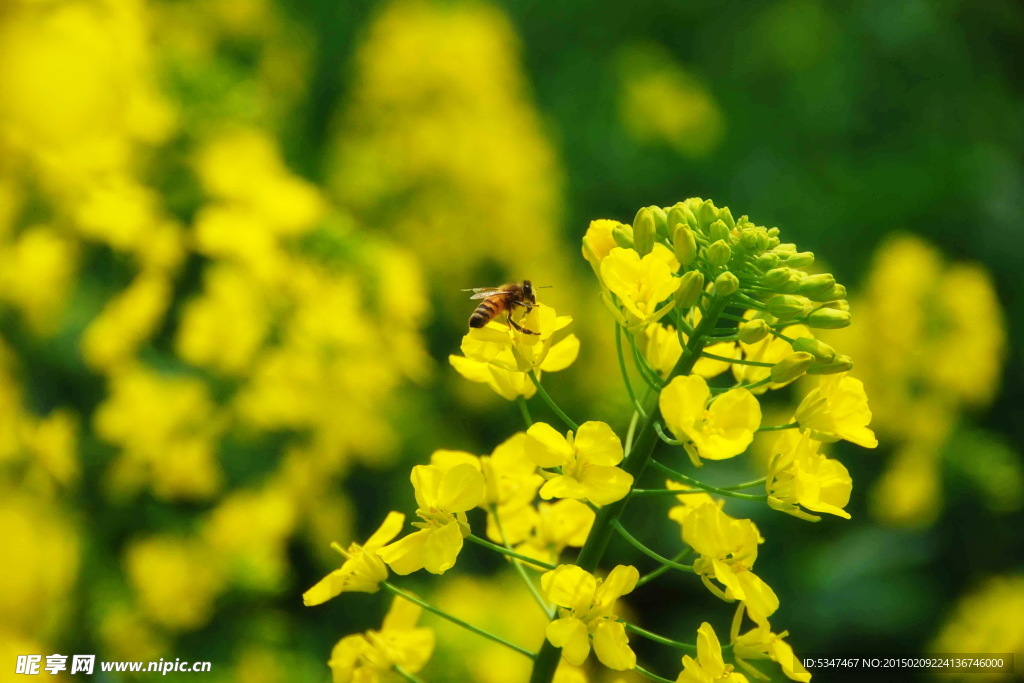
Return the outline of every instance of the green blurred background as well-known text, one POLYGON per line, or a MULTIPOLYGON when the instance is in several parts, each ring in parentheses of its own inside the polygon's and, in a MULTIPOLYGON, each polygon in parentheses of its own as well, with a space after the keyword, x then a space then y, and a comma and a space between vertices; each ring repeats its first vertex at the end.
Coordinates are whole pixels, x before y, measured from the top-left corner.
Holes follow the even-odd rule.
MULTIPOLYGON (((630 220, 638 207, 702 196, 771 227, 817 257, 851 292, 855 326, 829 339, 853 356, 868 390, 881 443, 876 451, 834 448, 853 476, 852 519, 809 524, 758 506, 733 511, 754 518, 766 539, 757 567, 783 603, 774 619, 800 654, 1014 652, 1024 667, 1024 464, 1021 435, 1024 371, 1018 347, 1024 203, 1024 7, 1008 1, 556 2, 353 2, 245 0, 8 0, 0 5, 0 557, 0 679, 11 677, 16 653, 96 653, 100 658, 212 660, 211 680, 327 680, 330 646, 344 634, 377 626, 386 606, 381 596, 346 595, 318 608, 303 608, 300 594, 338 563, 327 544, 366 537, 390 509, 413 511, 407 471, 442 446, 486 454, 521 425, 516 407, 450 369, 472 306, 458 290, 526 277, 554 286, 544 297, 575 320, 583 350, 575 366, 545 381, 569 413, 625 428, 626 402, 614 366, 613 329, 578 245, 590 219, 630 220)), ((407 584, 470 617, 491 620, 510 604, 501 562, 469 548, 452 576, 413 577, 407 584)), ((706 619, 726 633, 732 611, 684 576, 628 600, 644 625, 682 638, 706 619)), ((439 625, 439 649, 424 679, 515 681, 519 662, 439 625)), ((629 520, 669 547, 678 537, 664 516, 636 507, 629 520)), ((671 678, 679 670, 676 653, 637 642, 641 662, 671 678)), ((494 625, 536 647, 539 633, 511 611, 494 625)), ((764 468, 756 456, 714 471, 725 482, 764 468)), ((826 672, 814 680, 864 680, 826 672)))

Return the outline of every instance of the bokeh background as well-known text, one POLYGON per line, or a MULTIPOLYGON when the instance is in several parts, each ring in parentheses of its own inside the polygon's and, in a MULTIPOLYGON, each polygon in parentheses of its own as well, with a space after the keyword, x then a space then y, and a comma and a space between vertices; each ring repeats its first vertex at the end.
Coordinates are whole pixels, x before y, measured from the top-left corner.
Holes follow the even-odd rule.
MULTIPOLYGON (((876 451, 834 448, 854 476, 853 519, 809 524, 758 506, 734 509, 755 519, 766 539, 757 568, 783 601, 774 621, 802 654, 1014 652, 1024 668, 1024 368, 1020 356, 1024 195, 1024 8, 1014 0, 690 1, 546 1, 1 0, 0 25, 0 681, 13 677, 15 654, 94 653, 102 659, 210 659, 210 681, 327 681, 329 649, 341 635, 377 626, 387 600, 362 593, 304 609, 300 594, 339 562, 328 543, 366 537, 390 509, 413 511, 407 471, 441 446, 485 454, 521 425, 517 408, 449 368, 472 306, 459 289, 526 277, 554 287, 542 296, 573 318, 583 349, 574 367, 550 377, 550 390, 571 414, 625 425, 625 398, 613 364, 612 330, 578 243, 591 218, 630 220, 638 207, 702 196, 771 227, 817 256, 850 289, 855 325, 828 338, 854 357, 870 398, 881 443, 876 451)), ((468 547, 453 574, 402 583, 531 647, 541 634, 527 596, 494 558, 468 547)), ((732 612, 691 579, 667 577, 629 602, 643 624, 685 639, 704 618, 726 633, 732 612)), ((518 658, 430 618, 441 639, 425 680, 516 681, 524 668, 518 658)), ((662 515, 636 507, 630 519, 663 549, 679 539, 662 515)), ((677 654, 642 642, 641 661, 672 679, 678 671, 677 654)), ((764 467, 756 456, 716 470, 725 482, 764 467)), ((814 680, 864 680, 827 672, 814 680)))

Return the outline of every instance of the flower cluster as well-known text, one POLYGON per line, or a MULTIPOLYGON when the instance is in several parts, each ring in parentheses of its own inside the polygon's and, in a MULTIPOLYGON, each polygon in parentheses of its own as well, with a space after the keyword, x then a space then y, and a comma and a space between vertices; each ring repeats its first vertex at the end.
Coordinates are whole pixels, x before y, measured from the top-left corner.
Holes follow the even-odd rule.
POLYGON ((574 422, 545 389, 540 372, 561 369, 574 362, 580 345, 574 335, 556 336, 571 320, 543 304, 469 331, 451 365, 466 379, 489 384, 500 396, 518 403, 527 426, 483 457, 460 451, 438 451, 411 471, 419 530, 381 547, 394 534, 396 511, 366 546, 352 545, 343 566, 307 593, 307 604, 347 590, 402 592, 387 580, 385 565, 400 576, 422 569, 441 575, 455 566, 466 539, 507 557, 548 620, 545 642, 536 654, 434 607, 436 614, 533 659, 533 680, 578 678, 592 648, 603 666, 663 679, 641 667, 629 642, 629 632, 683 648, 691 646, 651 632, 623 617, 629 611, 617 601, 671 569, 697 576, 712 595, 737 606, 730 635, 733 663, 726 663, 717 636, 707 622, 697 631, 696 657, 684 656, 678 682, 748 681, 736 666, 758 679, 765 675, 753 662, 773 660, 792 681, 810 680, 785 639, 789 633, 774 631, 770 620, 779 608, 779 596, 753 569, 764 539, 752 520, 730 516, 723 507, 729 498, 755 500, 800 519, 818 521, 823 513, 845 518, 853 484, 845 467, 821 451, 841 439, 869 449, 877 446, 863 383, 850 374, 854 362, 814 336, 818 330, 842 328, 851 322, 844 287, 827 274, 805 272, 814 256, 780 241, 777 228, 767 229, 704 200, 691 199, 669 208, 642 208, 632 226, 606 220, 593 222, 583 241, 583 253, 600 281, 603 301, 614 317, 619 363, 633 412, 625 440, 605 421, 574 422), (679 524, 683 547, 675 560, 648 546, 622 525, 622 512, 629 500, 672 495, 680 503, 665 512, 679 524), (711 486, 680 470, 743 456, 763 431, 772 452, 763 478, 734 486, 711 486), (602 580, 599 568, 613 533, 660 566, 642 577, 633 565, 617 564, 602 580), (769 392, 789 393, 792 386, 802 390, 787 422, 765 425, 762 404, 769 392), (527 399, 536 395, 565 427, 533 420, 527 399), (474 534, 473 507, 486 513, 486 539, 474 534), (647 488, 642 481, 646 471, 657 471, 665 488, 647 488), (578 546, 579 555, 567 562, 562 553, 578 546), (695 555, 690 566, 677 561, 691 552, 695 555), (741 634, 745 617, 754 625, 741 634), (536 584, 535 569, 546 570, 536 584))

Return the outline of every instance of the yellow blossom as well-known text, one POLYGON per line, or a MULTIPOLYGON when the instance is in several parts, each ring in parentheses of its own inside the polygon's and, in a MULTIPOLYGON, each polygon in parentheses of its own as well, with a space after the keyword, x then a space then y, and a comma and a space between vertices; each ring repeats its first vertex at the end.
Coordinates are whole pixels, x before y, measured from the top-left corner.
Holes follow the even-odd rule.
POLYGON ((715 498, 707 493, 684 484, 671 480, 665 480, 666 488, 682 491, 676 498, 680 504, 669 509, 668 517, 682 526, 686 518, 695 510, 706 504, 712 504, 720 507, 724 506, 724 500, 715 498))
POLYGON ((676 679, 676 683, 748 683, 748 679, 740 673, 733 671, 733 666, 725 664, 719 639, 709 623, 703 622, 698 630, 697 647, 697 660, 688 655, 682 657, 683 670, 676 679))
POLYGON ((761 678, 763 674, 746 662, 747 659, 762 660, 767 659, 778 663, 785 675, 792 680, 802 683, 808 683, 811 679, 811 675, 804 667, 789 644, 783 639, 789 635, 785 630, 779 634, 773 633, 769 623, 765 621, 743 634, 738 633, 744 608, 742 604, 738 609, 733 624, 733 631, 731 635, 734 656, 738 664, 756 678, 761 678))
POLYGON ((479 469, 463 462, 447 470, 434 466, 414 466, 411 477, 418 506, 417 514, 423 522, 413 522, 420 530, 380 549, 377 554, 398 574, 405 575, 425 567, 431 573, 442 574, 454 565, 469 529, 464 512, 477 506, 485 494, 485 483, 479 469))
POLYGON ((629 670, 636 666, 636 656, 629 647, 624 627, 613 611, 618 598, 631 592, 640 576, 635 567, 618 565, 602 582, 576 565, 561 565, 541 576, 542 589, 547 598, 559 608, 559 617, 547 624, 546 635, 551 644, 562 649, 563 658, 574 666, 581 666, 590 652, 591 640, 598 659, 606 666, 615 670, 629 670))
POLYGON ((570 430, 564 437, 547 423, 537 422, 528 429, 525 450, 527 457, 542 468, 561 467, 561 473, 553 475, 540 489, 541 498, 572 498, 589 501, 600 506, 619 500, 629 492, 634 478, 616 465, 623 460, 623 448, 620 440, 606 423, 590 421, 581 425, 574 436, 570 430))
MULTIPOLYGON (((742 358, 747 361, 776 364, 794 352, 788 341, 770 334, 764 338, 752 344, 740 342, 739 346, 742 351, 742 358)), ((771 371, 770 367, 737 364, 732 364, 732 372, 738 383, 752 384, 762 381, 770 375, 771 371)), ((791 339, 806 338, 813 338, 810 329, 803 325, 790 325, 781 331, 784 336, 791 339)), ((771 382, 765 385, 751 389, 752 393, 759 394, 785 386, 788 382, 779 383, 771 382)), ((753 311, 749 311, 745 317, 750 318, 753 311)))
POLYGON ((732 389, 712 400, 711 392, 706 382, 701 376, 676 376, 662 391, 659 397, 659 404, 662 416, 673 433, 684 440, 685 449, 695 465, 700 466, 700 458, 717 460, 731 458, 743 452, 750 444, 761 421, 761 411, 758 401, 749 390, 741 388, 732 389))
POLYGON ((715 504, 705 504, 689 514, 682 523, 683 540, 701 556, 694 562, 694 568, 707 588, 715 595, 725 600, 742 600, 753 619, 760 624, 778 608, 778 599, 770 587, 751 571, 757 556, 757 546, 764 541, 752 520, 731 518, 715 504), (711 583, 713 578, 726 587, 724 592, 711 583))
POLYGON ((600 275, 600 265, 603 260, 612 250, 618 246, 613 237, 612 232, 615 228, 625 229, 628 227, 618 221, 606 219, 592 220, 582 240, 582 250, 584 258, 591 264, 597 274, 600 275))
POLYGON ((797 409, 795 418, 802 430, 808 430, 812 438, 825 442, 832 442, 843 439, 866 448, 875 448, 878 442, 869 426, 871 414, 862 382, 844 373, 821 376, 818 385, 805 396, 797 409))
POLYGON ((386 679, 396 665, 411 674, 415 674, 423 668, 432 655, 435 641, 433 632, 430 628, 416 626, 423 608, 397 595, 384 619, 381 630, 370 630, 362 634, 355 634, 344 637, 334 647, 328 664, 332 670, 334 683, 377 683, 386 679))
POLYGON ((640 329, 662 317, 671 309, 671 302, 659 308, 660 304, 670 297, 679 286, 679 280, 673 275, 680 265, 668 248, 659 243, 654 245, 654 249, 642 258, 633 249, 613 248, 601 263, 601 281, 615 296, 628 313, 630 329, 640 329))
POLYGON ((378 592, 380 582, 387 579, 387 570, 383 562, 377 555, 378 550, 393 539, 400 531, 405 519, 403 514, 396 512, 390 512, 382 524, 363 545, 353 542, 347 550, 336 544, 331 545, 346 558, 341 567, 331 573, 303 594, 303 601, 306 606, 318 605, 346 591, 373 593, 378 592))
MULTIPOLYGON (((680 336, 673 327, 653 324, 647 327, 641 340, 644 357, 653 368, 663 377, 667 377, 675 366, 682 354, 682 346, 680 342, 680 336)), ((693 367, 692 374, 701 376, 708 379, 715 377, 728 369, 731 363, 710 358, 700 357, 693 367)), ((703 349, 711 354, 730 358, 737 357, 736 345, 732 342, 723 342, 707 346, 703 349)), ((694 307, 696 321, 700 319, 699 310, 694 307)), ((687 336, 682 334, 683 343, 687 342, 687 336)))
POLYGON ((818 520, 816 516, 798 511, 797 505, 812 511, 831 514, 849 519, 850 515, 843 509, 849 501, 852 488, 852 481, 846 468, 839 461, 828 458, 819 452, 821 444, 803 433, 791 428, 777 439, 766 483, 769 506, 807 519, 818 520))
POLYGON ((561 553, 567 547, 582 547, 593 525, 596 514, 589 506, 575 499, 565 499, 550 503, 539 503, 536 508, 525 508, 532 513, 529 517, 532 523, 532 527, 524 541, 515 546, 516 552, 541 561, 557 563, 561 553))
POLYGON ((99 316, 92 321, 82 337, 82 353, 88 363, 94 368, 109 370, 130 359, 140 346, 151 336, 162 319, 171 298, 171 283, 164 274, 151 272, 138 275, 134 281, 107 304, 99 316))

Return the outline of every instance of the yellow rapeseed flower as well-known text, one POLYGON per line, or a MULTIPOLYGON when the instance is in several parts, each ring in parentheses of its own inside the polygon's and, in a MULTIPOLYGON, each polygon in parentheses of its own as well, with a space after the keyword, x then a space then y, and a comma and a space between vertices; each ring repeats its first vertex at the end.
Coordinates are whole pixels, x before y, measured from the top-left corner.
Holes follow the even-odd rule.
POLYGON ((355 634, 344 637, 334 646, 328 664, 332 670, 334 683, 378 683, 384 680, 391 680, 393 667, 399 666, 410 674, 415 674, 423 668, 433 653, 435 641, 433 632, 430 628, 416 626, 423 608, 401 597, 396 596, 379 630, 369 630, 362 634, 355 634))
POLYGON ((413 522, 420 530, 380 549, 377 554, 398 574, 405 575, 423 568, 432 573, 442 574, 453 566, 463 545, 463 539, 470 533, 464 512, 477 506, 486 493, 484 480, 478 468, 464 462, 445 470, 435 466, 414 466, 411 477, 418 506, 416 513, 423 522, 413 522))
POLYGON ((701 466, 701 458, 717 460, 730 458, 740 454, 749 446, 761 421, 760 404, 749 390, 742 388, 732 389, 712 400, 711 392, 704 378, 695 375, 675 377, 662 391, 659 397, 660 410, 666 424, 677 437, 685 438, 684 446, 694 465, 701 466))
POLYGON ((654 245, 654 250, 641 258, 636 251, 619 247, 613 248, 600 264, 601 281, 617 298, 620 305, 626 309, 628 327, 632 330, 638 330, 659 319, 671 309, 672 302, 659 306, 676 291, 681 281, 673 275, 680 265, 670 250, 660 243, 654 245))
POLYGON ((403 514, 390 511, 385 520, 363 545, 353 542, 346 551, 338 543, 331 546, 345 557, 345 561, 339 569, 333 571, 303 594, 303 601, 306 606, 314 606, 327 601, 345 591, 373 593, 378 592, 380 582, 387 579, 387 570, 377 551, 392 540, 400 531, 405 519, 403 514))
POLYGON ((525 450, 527 456, 541 468, 561 468, 561 472, 553 475, 540 489, 541 498, 571 498, 590 501, 596 505, 602 506, 621 499, 630 491, 634 477, 616 466, 624 459, 621 441, 606 423, 591 421, 581 425, 575 435, 570 431, 564 437, 547 423, 537 422, 528 429, 525 450))
POLYGON ((592 640, 598 659, 609 668, 622 671, 635 668, 636 656, 630 648, 624 627, 613 611, 618 598, 631 592, 640 576, 635 567, 618 565, 601 581, 576 565, 561 565, 541 576, 542 589, 547 598, 559 608, 559 617, 549 623, 546 629, 547 639, 554 645, 561 648, 564 659, 574 666, 581 666, 589 654, 592 640))
POLYGON ((703 622, 698 630, 697 645, 697 659, 685 654, 682 659, 683 670, 676 679, 676 683, 748 683, 748 679, 740 673, 734 671, 732 666, 725 664, 719 639, 709 623, 703 622))
POLYGON ((843 439, 866 448, 875 448, 878 443, 873 431, 867 427, 871 420, 871 414, 862 382, 844 373, 821 376, 818 385, 805 396, 797 409, 795 418, 802 430, 808 430, 812 438, 825 442, 832 442, 843 439))
POLYGON ((769 506, 806 519, 817 520, 816 516, 800 512, 797 505, 812 511, 831 514, 849 519, 850 515, 843 509, 849 501, 853 483, 845 466, 837 460, 828 458, 819 452, 821 443, 792 428, 779 437, 774 448, 766 484, 769 506))

